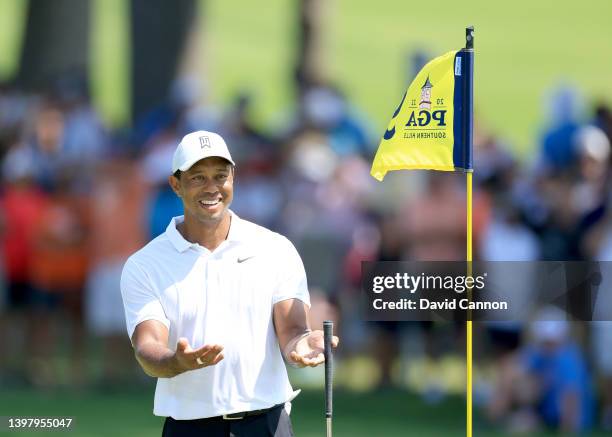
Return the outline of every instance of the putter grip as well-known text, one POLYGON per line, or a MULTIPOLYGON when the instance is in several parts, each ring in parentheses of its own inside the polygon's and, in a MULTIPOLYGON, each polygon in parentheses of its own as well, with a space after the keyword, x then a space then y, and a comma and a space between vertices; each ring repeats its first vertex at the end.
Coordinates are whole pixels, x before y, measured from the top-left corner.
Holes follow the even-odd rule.
POLYGON ((325 410, 326 418, 331 418, 333 410, 332 411, 333 399, 332 395, 333 387, 333 358, 332 349, 333 321, 324 321, 323 325, 324 337, 324 346, 325 368, 325 399, 326 405, 325 410))

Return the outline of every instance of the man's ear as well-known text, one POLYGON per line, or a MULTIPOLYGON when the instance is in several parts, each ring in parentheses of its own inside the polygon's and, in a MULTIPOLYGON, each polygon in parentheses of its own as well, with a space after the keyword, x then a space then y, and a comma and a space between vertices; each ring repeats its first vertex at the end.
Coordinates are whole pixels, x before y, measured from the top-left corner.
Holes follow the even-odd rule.
POLYGON ((180 185, 179 187, 180 182, 174 175, 170 175, 168 178, 168 182, 172 189, 179 198, 181 197, 180 192, 180 185))

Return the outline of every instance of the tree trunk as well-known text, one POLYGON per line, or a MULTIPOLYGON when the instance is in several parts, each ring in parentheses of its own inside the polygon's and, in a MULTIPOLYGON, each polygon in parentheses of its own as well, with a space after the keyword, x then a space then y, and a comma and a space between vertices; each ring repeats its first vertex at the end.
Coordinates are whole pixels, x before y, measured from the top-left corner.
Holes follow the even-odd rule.
POLYGON ((18 78, 18 85, 28 91, 36 91, 49 86, 51 82, 59 79, 67 75, 76 75, 81 78, 86 77, 88 61, 90 0, 29 0, 28 6, 25 36, 20 62, 18 78))
POLYGON ((321 62, 321 0, 298 0, 298 17, 296 55, 294 75, 297 94, 301 95, 303 91, 314 84, 318 83, 322 79, 321 62))
POLYGON ((196 9, 194 0, 131 0, 131 27, 132 49, 131 81, 132 97, 132 120, 137 121, 140 117, 161 104, 167 99, 171 86, 177 72, 183 50, 195 15, 196 9))

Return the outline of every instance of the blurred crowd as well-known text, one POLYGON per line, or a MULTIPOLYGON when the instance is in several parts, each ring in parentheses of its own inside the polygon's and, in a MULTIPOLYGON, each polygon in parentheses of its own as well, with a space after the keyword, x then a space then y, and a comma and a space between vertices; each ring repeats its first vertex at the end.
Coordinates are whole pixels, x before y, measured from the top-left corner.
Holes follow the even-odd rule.
MULTIPOLYGON (((384 184, 377 184, 368 172, 379 139, 369 123, 340 88, 330 83, 313 83, 301 89, 294 108, 286 108, 274 126, 253 125, 252 94, 241 91, 225 108, 209 105, 199 82, 191 77, 177 79, 165 103, 134 122, 130 129, 109 131, 90 102, 84 81, 67 77, 44 93, 27 94, 9 85, 0 86, 0 351, 0 384, 30 384, 40 388, 66 385, 112 387, 141 379, 126 333, 119 281, 125 258, 164 231, 171 218, 182 213, 182 204, 167 184, 173 151, 183 135, 197 129, 213 130, 224 136, 237 163, 233 210, 240 216, 289 236, 301 253, 309 278, 315 327, 325 318, 338 319, 343 345, 338 352, 340 363, 360 355, 370 356, 379 367, 372 377, 379 388, 401 384, 397 365, 415 360, 414 345, 404 349, 406 343, 421 343, 420 355, 434 367, 446 354, 463 354, 463 325, 428 323, 364 323, 359 312, 361 260, 462 260, 465 256, 466 223, 464 178, 461 174, 432 172, 389 175, 384 184)), ((612 260, 612 218, 610 190, 612 111, 605 103, 584 111, 577 91, 563 86, 551 95, 542 134, 528 159, 520 160, 509 145, 476 121, 475 144, 474 240, 475 260, 612 260)), ((491 376, 477 397, 490 421, 520 432, 544 425, 569 431, 587 430, 597 423, 612 430, 612 322, 572 323, 547 319, 528 326, 519 323, 477 324, 478 359, 490 364, 491 376)), ((423 388, 423 396, 432 402, 444 395, 434 376, 423 388)))

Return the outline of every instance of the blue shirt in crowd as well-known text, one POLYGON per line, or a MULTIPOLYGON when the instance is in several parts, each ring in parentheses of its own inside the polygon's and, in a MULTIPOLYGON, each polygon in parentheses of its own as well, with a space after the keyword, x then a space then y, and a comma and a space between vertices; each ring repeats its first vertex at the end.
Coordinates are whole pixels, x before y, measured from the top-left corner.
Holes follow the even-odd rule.
POLYGON ((536 377, 541 387, 541 396, 539 406, 539 412, 546 423, 550 426, 557 428, 561 422, 562 399, 569 392, 575 392, 578 396, 578 403, 580 407, 578 432, 592 428, 594 412, 594 398, 590 375, 583 355, 576 345, 568 343, 560 345, 552 351, 545 351, 540 348, 533 347, 528 349, 525 354, 527 370, 536 377))

